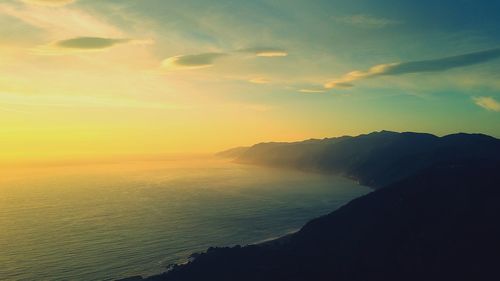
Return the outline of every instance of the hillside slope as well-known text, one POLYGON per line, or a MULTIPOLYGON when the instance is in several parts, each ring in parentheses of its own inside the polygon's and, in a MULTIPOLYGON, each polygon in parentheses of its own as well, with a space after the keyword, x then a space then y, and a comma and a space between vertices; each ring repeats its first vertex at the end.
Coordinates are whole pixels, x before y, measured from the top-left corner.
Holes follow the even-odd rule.
POLYGON ((267 244, 242 247, 209 249, 207 253, 201 254, 189 264, 180 266, 165 274, 150 278, 146 280, 186 281, 191 280, 263 280, 343 280, 347 281, 368 280, 500 280, 500 275, 497 266, 500 261, 500 189, 499 163, 465 163, 433 167, 412 177, 355 200, 333 213, 311 221, 296 234, 267 244))
POLYGON ((348 175, 380 188, 369 194, 354 200, 336 211, 307 223, 299 232, 264 244, 227 248, 210 248, 206 253, 196 254, 189 263, 176 266, 166 273, 145 279, 149 281, 239 280, 243 281, 310 280, 358 281, 367 280, 500 280, 500 273, 497 269, 500 259, 500 140, 484 135, 455 134, 439 138, 430 134, 398 133, 383 131, 366 135, 291 143, 275 143, 259 144, 245 150, 236 158, 239 162, 265 165, 282 166, 348 175))

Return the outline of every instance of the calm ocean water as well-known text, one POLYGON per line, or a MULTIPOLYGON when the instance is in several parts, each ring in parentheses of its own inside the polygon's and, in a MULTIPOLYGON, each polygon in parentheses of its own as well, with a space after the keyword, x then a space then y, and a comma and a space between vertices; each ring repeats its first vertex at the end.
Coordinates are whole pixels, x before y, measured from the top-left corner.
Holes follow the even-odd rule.
POLYGON ((0 176, 0 280, 108 280, 135 275, 148 275, 162 272, 168 264, 183 261, 193 252, 203 250, 211 246, 225 246, 254 243, 283 235, 298 229, 308 220, 334 210, 351 199, 367 193, 369 189, 344 178, 284 170, 241 165, 210 159, 190 160, 151 161, 4 170, 0 176))

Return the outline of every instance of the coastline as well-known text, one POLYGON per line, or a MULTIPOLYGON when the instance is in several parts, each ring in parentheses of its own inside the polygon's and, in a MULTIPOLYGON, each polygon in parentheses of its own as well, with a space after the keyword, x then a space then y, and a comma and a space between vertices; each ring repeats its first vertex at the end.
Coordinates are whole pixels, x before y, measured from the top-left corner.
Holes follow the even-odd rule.
MULTIPOLYGON (((268 247, 281 246, 287 242, 305 226, 311 222, 328 214, 337 210, 355 200, 366 195, 365 193, 361 195, 353 198, 333 210, 328 211, 328 213, 309 219, 299 228, 290 231, 280 236, 274 236, 261 240, 242 245, 238 244, 227 246, 221 246, 211 247, 199 252, 194 252, 183 259, 184 261, 167 265, 166 270, 152 275, 136 275, 119 279, 115 279, 114 281, 140 281, 161 276, 175 269, 176 267, 188 264, 194 260, 200 255, 206 253, 212 249, 238 248, 250 246, 261 247, 261 246, 268 247)), ((334 173, 330 173, 319 171, 296 169, 292 167, 276 167, 247 163, 249 164, 230 161, 233 163, 243 165, 260 166, 278 169, 282 169, 302 172, 307 173, 314 173, 332 176, 355 182, 357 186, 369 187, 371 191, 366 194, 369 194, 376 190, 376 188, 361 184, 359 180, 334 173)))

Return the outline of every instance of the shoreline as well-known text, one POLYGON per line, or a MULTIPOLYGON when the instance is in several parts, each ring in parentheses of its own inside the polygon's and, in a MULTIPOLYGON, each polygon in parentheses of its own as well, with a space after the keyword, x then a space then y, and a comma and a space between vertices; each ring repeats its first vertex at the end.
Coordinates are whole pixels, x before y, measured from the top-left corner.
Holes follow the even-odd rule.
MULTIPOLYGON (((216 246, 207 248, 200 252, 194 252, 183 259, 184 261, 167 265, 166 270, 156 274, 144 276, 145 275, 137 275, 120 279, 116 279, 113 281, 140 281, 165 274, 179 266, 188 264, 195 259, 198 255, 206 253, 210 249, 243 247, 252 246, 271 246, 275 245, 277 246, 285 243, 295 234, 299 232, 303 227, 313 220, 326 215, 340 208, 354 200, 366 195, 364 194, 353 198, 333 210, 328 211, 328 213, 309 219, 299 228, 287 232, 280 236, 275 236, 243 245, 238 244, 227 246, 216 246)), ((366 194, 372 193, 377 188, 361 184, 359 180, 334 173, 330 173, 318 171, 298 169, 294 169, 293 167, 275 167, 269 166, 276 169, 282 169, 310 173, 314 173, 338 177, 355 182, 357 186, 364 186, 372 190, 366 194)), ((249 163, 243 163, 231 161, 232 163, 237 164, 244 165, 259 166, 268 168, 268 166, 249 163)))

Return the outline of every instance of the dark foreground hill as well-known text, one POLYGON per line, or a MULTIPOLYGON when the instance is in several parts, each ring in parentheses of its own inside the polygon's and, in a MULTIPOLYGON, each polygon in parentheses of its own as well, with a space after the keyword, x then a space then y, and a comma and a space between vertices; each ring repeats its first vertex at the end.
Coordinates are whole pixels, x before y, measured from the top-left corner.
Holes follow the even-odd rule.
MULTIPOLYGON (((211 248, 206 253, 198 254, 188 264, 176 266, 167 273, 145 279, 151 281, 161 280, 174 281, 209 280, 227 281, 326 280, 353 281, 372 280, 500 280, 500 181, 499 140, 481 135, 453 135, 442 138, 426 135, 403 134, 402 141, 392 133, 385 132, 363 136, 362 140, 351 138, 305 142, 306 149, 315 150, 308 143, 320 142, 329 149, 333 145, 349 140, 343 147, 356 147, 361 142, 369 146, 356 154, 352 152, 342 152, 354 158, 349 169, 340 167, 346 171, 384 171, 383 169, 366 167, 371 155, 383 155, 382 151, 388 152, 380 165, 392 169, 390 163, 404 165, 414 157, 420 164, 404 177, 393 177, 392 183, 369 194, 354 200, 336 211, 311 221, 295 234, 264 244, 227 248, 211 248), (381 142, 376 144, 365 140, 374 137, 381 142), (384 145, 388 138, 394 146, 384 145), (417 140, 407 136, 416 136, 417 140), (439 139, 445 139, 445 144, 439 139)), ((408 171, 407 167, 395 167, 396 171, 408 171)), ((290 144, 271 144, 275 147, 290 144)), ((272 159, 279 160, 276 153, 272 159)))

